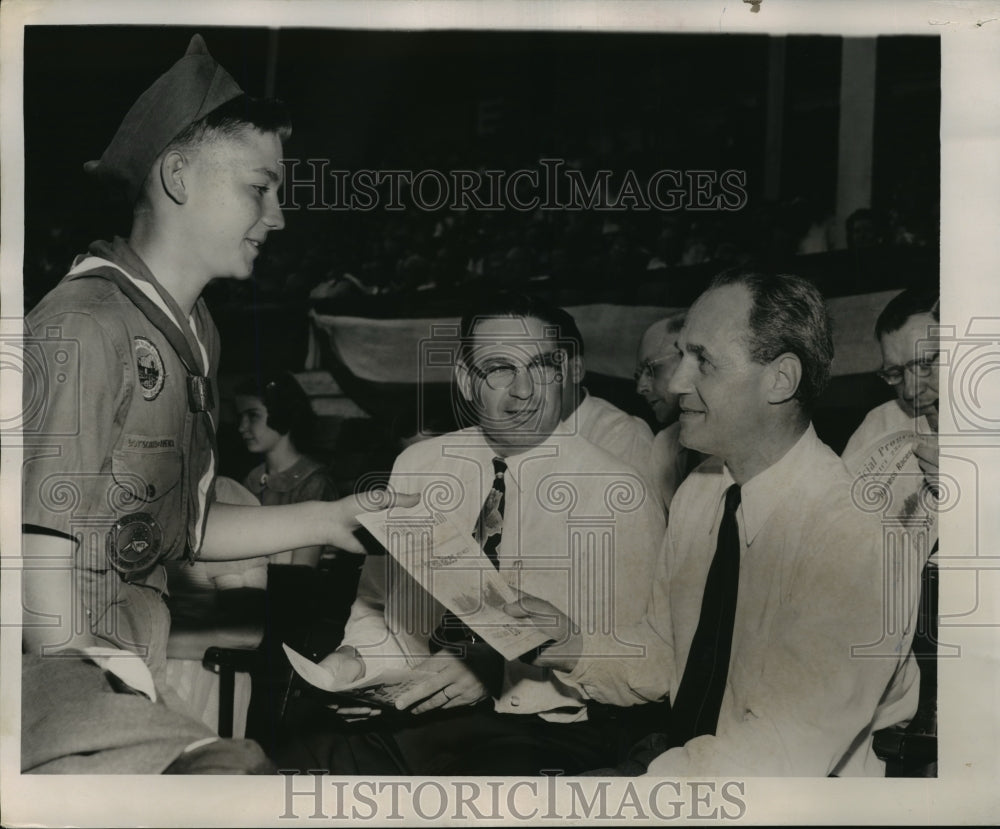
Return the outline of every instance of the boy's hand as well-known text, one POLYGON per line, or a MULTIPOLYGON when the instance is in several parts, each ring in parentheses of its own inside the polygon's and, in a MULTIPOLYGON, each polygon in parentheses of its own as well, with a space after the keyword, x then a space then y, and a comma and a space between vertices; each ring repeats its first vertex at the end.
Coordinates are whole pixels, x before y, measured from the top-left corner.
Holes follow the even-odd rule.
POLYGON ((419 494, 398 493, 391 490, 370 490, 342 498, 337 501, 324 504, 325 514, 328 520, 327 535, 327 544, 349 552, 364 553, 365 549, 353 533, 361 526, 355 517, 362 512, 373 512, 395 507, 413 507, 421 500, 419 494))

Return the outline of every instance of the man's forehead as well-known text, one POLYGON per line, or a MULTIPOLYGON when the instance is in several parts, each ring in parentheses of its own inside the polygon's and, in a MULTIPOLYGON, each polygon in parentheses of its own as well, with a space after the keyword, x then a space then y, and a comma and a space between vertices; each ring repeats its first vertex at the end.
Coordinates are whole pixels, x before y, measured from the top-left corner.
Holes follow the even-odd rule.
POLYGON ((472 349, 472 361, 480 363, 491 361, 498 361, 520 363, 530 362, 553 350, 552 345, 545 345, 549 341, 526 338, 511 338, 500 338, 490 341, 477 342, 472 349))
POLYGON ((472 337, 472 358, 477 361, 489 359, 504 359, 516 362, 525 362, 556 349, 558 343, 556 339, 557 327, 534 318, 515 317, 484 319, 475 326, 472 337))
POLYGON ((483 342, 494 342, 508 340, 535 341, 556 340, 559 334, 557 326, 543 321, 534 317, 519 317, 484 318, 476 322, 473 332, 473 338, 476 343, 483 342))
POLYGON ((745 343, 749 320, 751 297, 748 289, 741 285, 725 285, 702 294, 691 307, 683 327, 677 338, 680 343, 688 345, 698 345, 708 349, 720 350, 745 343))
POLYGON ((672 349, 677 336, 676 332, 670 332, 662 321, 648 327, 641 337, 638 351, 640 360, 652 359, 666 353, 672 349))

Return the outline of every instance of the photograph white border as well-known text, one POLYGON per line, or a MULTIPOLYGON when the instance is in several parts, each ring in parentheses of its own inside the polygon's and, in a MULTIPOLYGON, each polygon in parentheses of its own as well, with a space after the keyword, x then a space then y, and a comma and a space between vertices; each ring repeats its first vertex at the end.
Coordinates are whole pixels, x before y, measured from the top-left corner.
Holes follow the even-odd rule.
MULTIPOLYGON (((255 1, 251 2, 32 2, 9 0, 0 9, 0 101, 2 105, 0 260, 3 336, 17 336, 22 297, 23 221, 23 28, 27 25, 159 24, 317 27, 322 28, 661 31, 731 34, 939 34, 941 38, 941 227, 942 323, 964 338, 973 319, 994 320, 995 341, 1000 337, 1000 2, 762 0, 758 11, 742 0, 523 2, 399 2, 255 1)), ((301 821, 307 824, 433 825, 558 824, 599 825, 644 821, 629 807, 618 821, 601 817, 566 819, 567 805, 547 810, 546 780, 504 781, 497 789, 505 820, 479 819, 467 807, 459 818, 456 804, 432 821, 411 812, 396 819, 384 797, 374 815, 359 801, 357 816, 337 809, 338 780, 323 778, 321 799, 308 796, 288 800, 287 778, 20 776, 19 597, 20 451, 5 445, 2 460, 0 544, 3 594, 0 639, 3 681, 0 715, 0 802, 5 826, 279 826, 301 821)), ((1000 735, 997 606, 1000 584, 997 563, 1000 430, 951 446, 942 438, 942 472, 948 474, 948 453, 972 460, 978 467, 980 492, 941 517, 942 551, 978 512, 980 534, 974 554, 983 558, 975 627, 948 628, 949 638, 962 646, 962 658, 941 661, 939 676, 940 761, 938 779, 740 779, 742 809, 713 795, 722 822, 821 824, 994 823, 1000 816, 998 741, 1000 735)), ((630 786, 644 805, 655 780, 613 779, 605 792, 613 816, 630 786)), ((980 410, 1000 411, 1000 384, 994 371, 981 385, 980 410)), ((20 386, 5 376, 1 390, 3 419, 20 410, 20 386)), ((961 606, 960 581, 941 573, 941 606, 961 606)), ((684 814, 697 815, 697 794, 686 788, 684 814)), ((956 431, 949 410, 942 407, 942 433, 956 431)), ((311 791, 312 778, 292 778, 296 791, 311 791)), ((602 780, 582 780, 583 791, 596 791, 602 780)), ((554 781, 560 798, 567 794, 564 781, 554 781)), ((648 816, 651 824, 683 822, 648 816)), ((65 72, 85 71, 85 67, 65 66, 65 72)))

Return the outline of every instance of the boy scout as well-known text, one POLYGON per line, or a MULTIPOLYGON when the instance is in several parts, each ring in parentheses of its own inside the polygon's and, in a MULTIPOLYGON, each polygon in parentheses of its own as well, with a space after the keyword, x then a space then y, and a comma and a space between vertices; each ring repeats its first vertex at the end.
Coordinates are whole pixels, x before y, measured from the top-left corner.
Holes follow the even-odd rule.
POLYGON ((253 742, 216 740, 212 732, 175 710, 180 705, 163 686, 169 615, 162 597, 167 585, 162 562, 182 557, 212 559, 253 556, 301 546, 328 544, 361 551, 351 533, 355 514, 365 508, 359 497, 260 509, 213 503, 217 407, 213 389, 219 354, 218 334, 200 293, 213 277, 247 279, 269 233, 284 227, 277 192, 280 183, 282 143, 291 130, 279 103, 248 98, 195 35, 186 54, 135 102, 100 160, 84 165, 89 172, 122 191, 134 206, 130 238, 96 243, 26 318, 26 362, 40 368, 25 380, 42 396, 25 423, 25 433, 35 436, 26 452, 23 472, 24 642, 22 770, 26 771, 99 773, 266 772, 274 769, 253 742))

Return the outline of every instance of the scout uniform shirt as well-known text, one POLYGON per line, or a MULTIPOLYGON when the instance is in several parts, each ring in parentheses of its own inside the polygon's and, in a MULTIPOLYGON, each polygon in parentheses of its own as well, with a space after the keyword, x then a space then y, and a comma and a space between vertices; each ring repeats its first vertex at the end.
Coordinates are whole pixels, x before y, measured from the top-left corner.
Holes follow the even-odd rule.
MULTIPOLYGON (((193 411, 188 367, 150 317, 179 317, 174 301, 162 297, 149 270, 121 238, 111 244, 96 242, 57 287, 27 316, 25 333, 23 515, 25 531, 62 535, 77 540, 73 563, 76 600, 74 626, 157 662, 162 658, 170 620, 130 619, 129 585, 143 585, 162 593, 167 588, 163 561, 199 551, 215 473, 214 426, 218 412, 213 401, 202 401, 204 412, 193 411), (128 280, 127 289, 142 291, 141 310, 112 278, 128 280)), ((186 324, 195 328, 185 355, 197 373, 214 380, 218 361, 218 334, 203 300, 199 300, 186 324)), ((181 329, 169 332, 176 346, 181 329)))

